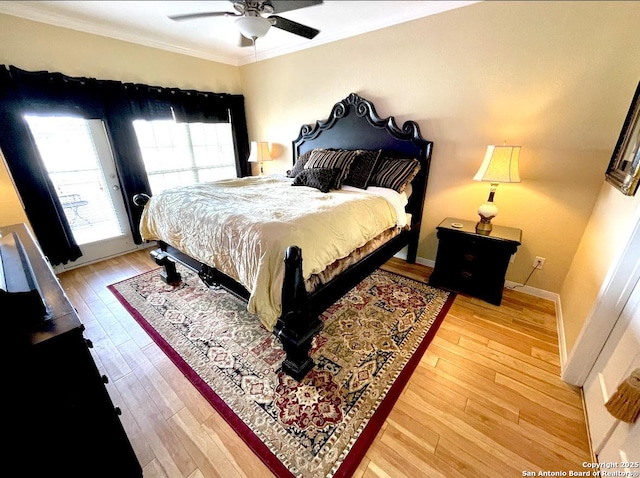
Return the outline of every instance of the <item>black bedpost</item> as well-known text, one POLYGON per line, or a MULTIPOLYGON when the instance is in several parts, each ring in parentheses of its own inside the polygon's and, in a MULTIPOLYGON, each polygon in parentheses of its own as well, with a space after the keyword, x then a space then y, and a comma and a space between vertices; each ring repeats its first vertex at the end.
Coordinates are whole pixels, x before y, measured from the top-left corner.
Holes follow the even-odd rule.
POLYGON ((314 367, 314 361, 309 355, 313 338, 323 329, 323 324, 318 316, 312 316, 309 304, 309 299, 305 287, 302 269, 302 253, 300 248, 296 246, 289 246, 285 252, 285 269, 282 293, 282 313, 274 328, 274 333, 280 340, 286 353, 286 357, 282 365, 282 371, 299 381, 314 367))
POLYGON ((160 274, 164 282, 171 285, 178 285, 181 281, 181 275, 177 271, 175 262, 166 252, 161 249, 158 249, 150 252, 151 256, 157 264, 164 267, 164 271, 160 274))

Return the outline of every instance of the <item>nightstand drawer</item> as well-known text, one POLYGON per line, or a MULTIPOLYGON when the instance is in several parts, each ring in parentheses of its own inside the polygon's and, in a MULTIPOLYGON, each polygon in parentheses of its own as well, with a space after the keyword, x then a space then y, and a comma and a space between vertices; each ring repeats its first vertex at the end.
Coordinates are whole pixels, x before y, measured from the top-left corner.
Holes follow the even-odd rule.
POLYGON ((432 285, 477 297, 497 305, 501 303, 506 272, 511 255, 515 253, 520 242, 512 237, 520 238, 520 230, 509 228, 504 235, 481 235, 475 233, 474 223, 448 218, 437 229, 439 242, 435 266, 429 282, 432 285), (451 227, 452 222, 467 225, 462 228, 451 227))

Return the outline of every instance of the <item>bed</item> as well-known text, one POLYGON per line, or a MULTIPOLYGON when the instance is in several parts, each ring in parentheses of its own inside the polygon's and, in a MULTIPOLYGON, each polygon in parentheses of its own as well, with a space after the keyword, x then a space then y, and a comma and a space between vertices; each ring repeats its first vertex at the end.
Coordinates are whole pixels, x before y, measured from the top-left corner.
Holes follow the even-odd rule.
POLYGON ((173 189, 153 197, 138 194, 134 201, 144 208, 141 221, 141 234, 145 240, 157 240, 159 247, 150 254, 164 268, 163 279, 168 283, 179 283, 181 278, 175 265, 179 263, 196 272, 207 285, 224 287, 247 302, 249 311, 257 314, 264 326, 278 337, 286 354, 281 370, 300 381, 315 365, 309 353, 313 339, 322 329, 321 313, 385 262, 406 247, 406 261, 415 263, 432 147, 432 143, 423 139, 416 122, 408 121, 399 129, 393 117, 380 118, 371 102, 353 93, 333 106, 328 119, 302 126, 298 138, 293 141, 293 168, 286 174, 242 178, 173 189))

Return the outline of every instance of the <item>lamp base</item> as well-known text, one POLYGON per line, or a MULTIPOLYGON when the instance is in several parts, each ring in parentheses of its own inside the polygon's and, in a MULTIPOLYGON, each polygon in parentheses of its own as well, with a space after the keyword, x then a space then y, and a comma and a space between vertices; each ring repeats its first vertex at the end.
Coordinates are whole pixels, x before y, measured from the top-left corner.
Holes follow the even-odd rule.
POLYGON ((478 209, 478 213, 480 217, 480 221, 476 225, 476 233, 481 234, 487 235, 491 232, 492 228, 491 220, 498 214, 498 210, 497 206, 493 203, 491 194, 488 201, 482 204, 478 209))
POLYGON ((491 233, 492 229, 492 225, 490 221, 486 221, 482 220, 476 224, 476 233, 479 234, 484 235, 488 235, 491 233))

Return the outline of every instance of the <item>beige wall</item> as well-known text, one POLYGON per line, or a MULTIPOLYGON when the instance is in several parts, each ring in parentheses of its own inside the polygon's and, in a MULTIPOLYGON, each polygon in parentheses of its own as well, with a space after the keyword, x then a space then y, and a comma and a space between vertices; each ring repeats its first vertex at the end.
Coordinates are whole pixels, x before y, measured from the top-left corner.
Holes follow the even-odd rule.
MULTIPOLYGON (((241 93, 239 68, 235 67, 92 35, 29 21, 6 15, 0 15, 0 64, 11 65, 27 70, 44 70, 64 73, 70 76, 90 77, 170 87, 237 94, 241 93)), ((26 221, 16 192, 10 180, 4 163, 0 161, 0 225, 26 221)))
POLYGON ((597 201, 561 290, 563 322, 566 348, 569 352, 575 344, 584 323, 590 314, 596 298, 611 267, 616 265, 640 216, 640 193, 633 197, 625 196, 606 182, 602 187, 597 201))
POLYGON ((418 256, 433 261, 437 245, 434 227, 446 216, 475 219, 478 205, 486 199, 489 185, 472 181, 488 144, 521 144, 521 184, 500 185, 495 198, 501 213, 493 222, 523 229, 523 242, 506 278, 521 284, 530 272, 535 255, 547 258, 543 271, 536 271, 527 285, 559 293, 603 182, 604 173, 639 77, 640 53, 640 2, 485 2, 285 56, 241 67, 242 87, 246 99, 250 138, 282 144, 284 153, 278 162, 264 164, 267 171, 285 171, 290 165, 291 141, 298 136, 300 125, 328 117, 333 104, 353 91, 373 101, 381 116, 395 115, 399 122, 416 119, 424 136, 435 143, 418 256))

